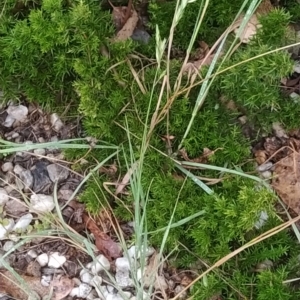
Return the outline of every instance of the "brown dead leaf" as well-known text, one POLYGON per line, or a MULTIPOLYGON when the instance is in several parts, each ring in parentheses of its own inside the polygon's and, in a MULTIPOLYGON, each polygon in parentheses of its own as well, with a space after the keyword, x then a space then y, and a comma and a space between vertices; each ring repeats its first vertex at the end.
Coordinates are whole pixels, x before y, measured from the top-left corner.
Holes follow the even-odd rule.
POLYGON ((257 150, 254 155, 255 155, 255 159, 258 164, 259 165, 263 164, 267 159, 267 155, 266 155, 265 151, 261 150, 257 150))
POLYGON ((275 165, 274 174, 273 172, 274 177, 272 181, 272 185, 275 190, 285 204, 294 211, 298 214, 300 214, 300 154, 295 152, 282 159, 277 163, 275 165))
POLYGON ((66 297, 70 293, 74 286, 74 285, 73 281, 69 278, 65 276, 56 276, 53 280, 51 284, 51 287, 53 287, 54 295, 55 296, 51 299, 54 300, 60 300, 66 297))
POLYGON ((129 0, 128 5, 128 6, 115 7, 110 1, 108 1, 111 6, 113 9, 112 15, 113 19, 113 22, 115 26, 117 31, 120 31, 129 18, 131 14, 132 6, 132 0, 129 0))
POLYGON ((113 40, 113 41, 117 42, 124 41, 130 38, 133 33, 136 26, 139 20, 137 12, 134 9, 132 13, 132 14, 128 19, 122 28, 122 29, 119 30, 116 36, 113 40))
MULTIPOLYGON (((240 32, 239 39, 240 39, 242 43, 249 43, 251 39, 256 33, 259 27, 261 27, 261 26, 256 15, 257 14, 253 14, 246 25, 241 33, 240 32)), ((237 28, 233 32, 237 35, 239 32, 239 28, 240 26, 243 22, 244 15, 241 15, 238 19, 235 24, 237 28)))
POLYGON ((130 169, 129 167, 129 169, 123 178, 120 184, 118 184, 116 189, 115 194, 116 196, 122 192, 126 186, 127 184, 128 186, 131 177, 133 173, 136 169, 138 165, 137 163, 134 163, 130 169))
MULTIPOLYGON (((252 37, 256 34, 257 30, 261 27, 261 25, 258 20, 258 16, 261 15, 267 14, 269 12, 273 9, 273 5, 271 4, 270 0, 263 0, 256 10, 255 14, 253 14, 244 28, 239 37, 242 43, 249 43, 252 37)), ((234 33, 237 34, 239 30, 239 28, 243 21, 244 15, 241 15, 235 23, 234 26, 234 33)))
MULTIPOLYGON (((17 280, 10 272, 6 271, 0 271, 0 293, 5 293, 11 296, 16 299, 22 300, 26 300, 28 299, 28 295, 20 286, 17 280)), ((45 287, 41 285, 40 278, 23 275, 19 275, 24 281, 27 285, 30 293, 32 291, 36 293, 41 297, 43 297, 50 294, 50 287, 45 287)))
POLYGON ((121 254, 122 250, 120 245, 114 241, 105 233, 100 230, 96 224, 88 215, 84 214, 83 219, 85 223, 87 228, 93 233, 95 239, 95 243, 98 250, 104 254, 109 260, 121 257, 121 254))

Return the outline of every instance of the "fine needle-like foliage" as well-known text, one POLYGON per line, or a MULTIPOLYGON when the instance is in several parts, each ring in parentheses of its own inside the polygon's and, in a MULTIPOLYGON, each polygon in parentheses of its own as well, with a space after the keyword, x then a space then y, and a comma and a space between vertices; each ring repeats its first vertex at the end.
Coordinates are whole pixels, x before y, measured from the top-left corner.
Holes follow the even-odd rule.
MULTIPOLYGON (((25 96, 27 101, 36 101, 42 106, 54 109, 58 103, 64 105, 72 101, 82 116, 85 134, 104 140, 88 154, 72 143, 70 147, 61 141, 61 147, 67 147, 65 154, 67 159, 77 161, 84 155, 92 172, 84 180, 85 188, 80 198, 92 214, 109 205, 118 219, 134 221, 136 232, 134 241, 140 251, 150 244, 159 249, 161 263, 165 254, 170 254, 169 263, 181 268, 192 270, 199 278, 190 290, 193 299, 208 300, 218 296, 227 299, 297 299, 299 293, 296 285, 284 283, 299 275, 294 266, 300 249, 295 238, 285 227, 270 237, 243 248, 249 242, 282 223, 274 209, 277 199, 266 183, 248 172, 255 171, 250 150, 252 140, 269 131, 273 122, 278 121, 290 128, 300 125, 296 103, 287 100, 281 95, 278 84, 281 78, 289 76, 294 65, 286 51, 276 51, 292 41, 288 32, 288 24, 299 12, 295 4, 276 9, 259 18, 262 26, 248 45, 242 45, 229 27, 241 14, 246 13, 241 26, 245 25, 261 1, 239 0, 229 4, 227 0, 187 1, 150 1, 149 6, 150 22, 148 26, 153 35, 148 45, 143 45, 131 40, 113 43, 114 30, 109 12, 101 8, 97 2, 90 0, 44 0, 20 2, 20 7, 12 0, 0 4, 1 17, 0 30, 0 86, 6 100, 25 96), (183 67, 196 51, 198 41, 205 41, 211 48, 216 42, 215 57, 211 64, 201 68, 193 83, 183 71, 183 67), (245 113, 253 126, 260 128, 258 135, 250 138, 244 135, 236 118, 245 113), (113 185, 108 185, 131 173, 126 193, 114 196, 113 185), (117 166, 118 175, 99 174, 95 161, 117 166), (236 104, 237 110, 230 110, 224 103, 231 100, 236 104), (232 259, 221 260, 238 249, 242 249, 232 259), (269 216, 265 222, 260 221, 263 214, 269 216), (266 268, 258 267, 270 261, 266 268)), ((3 151, 24 150, 21 145, 12 145, 8 143, 3 151)), ((143 283, 136 281, 139 300, 143 298, 143 283)), ((72 167, 83 171, 79 164, 72 167)))

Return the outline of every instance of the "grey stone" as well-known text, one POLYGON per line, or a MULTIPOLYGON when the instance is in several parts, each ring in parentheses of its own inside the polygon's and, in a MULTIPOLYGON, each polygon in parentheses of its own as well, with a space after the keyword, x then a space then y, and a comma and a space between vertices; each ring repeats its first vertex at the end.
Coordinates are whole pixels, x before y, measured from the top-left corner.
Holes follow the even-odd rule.
POLYGON ((33 219, 33 215, 29 213, 25 215, 24 215, 18 220, 13 229, 14 231, 19 230, 23 230, 21 231, 27 230, 25 229, 29 226, 33 219))
POLYGON ((59 117, 56 113, 52 113, 54 114, 51 114, 50 119, 51 124, 53 129, 57 132, 59 132, 61 130, 64 125, 60 118, 59 117))
POLYGON ((8 251, 12 249, 15 245, 16 244, 12 241, 6 241, 4 244, 2 249, 7 252, 8 251))
POLYGON ((12 105, 8 107, 7 110, 8 115, 9 115, 13 118, 19 121, 25 120, 28 114, 28 108, 26 106, 20 105, 16 106, 12 105))
POLYGON ((25 191, 30 191, 31 187, 32 189, 33 183, 33 178, 32 174, 30 170, 26 170, 22 171, 19 175, 21 180, 25 187, 25 191))
POLYGON ((69 175, 69 173, 68 169, 59 165, 55 164, 51 164, 47 166, 47 170, 50 178, 52 182, 60 182, 67 179, 69 175))
POLYGON ((54 208, 55 206, 53 197, 49 195, 39 194, 32 194, 30 198, 31 208, 30 206, 30 211, 44 213, 51 212, 54 208))
POLYGON ((2 206, 6 204, 8 202, 9 198, 7 191, 3 188, 0 188, 0 206, 2 206))
POLYGON ((40 161, 35 164, 34 169, 31 170, 34 180, 33 187, 33 191, 36 193, 38 193, 42 191, 45 192, 49 189, 52 183, 48 175, 47 166, 43 161, 40 161))
POLYGON ((5 162, 2 166, 1 168, 3 172, 9 172, 13 170, 13 164, 10 162, 5 162))
POLYGON ((8 115, 7 116, 3 124, 4 126, 8 128, 11 127, 12 127, 13 123, 16 121, 12 116, 8 115))
POLYGON ((11 199, 6 203, 5 208, 6 213, 14 216, 18 216, 28 211, 28 209, 25 203, 20 200, 16 199, 11 199))

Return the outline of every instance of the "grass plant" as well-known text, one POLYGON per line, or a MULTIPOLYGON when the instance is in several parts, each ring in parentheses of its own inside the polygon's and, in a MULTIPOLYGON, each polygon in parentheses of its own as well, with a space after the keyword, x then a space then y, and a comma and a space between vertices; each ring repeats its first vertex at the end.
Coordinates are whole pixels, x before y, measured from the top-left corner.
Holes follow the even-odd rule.
MULTIPOLYGON (((82 181, 87 185, 80 197, 92 214, 102 209, 110 209, 118 219, 134 221, 136 231, 132 242, 140 255, 139 263, 132 260, 132 274, 138 299, 151 299, 156 277, 154 272, 147 296, 144 291, 145 283, 137 278, 138 268, 145 269, 147 265, 145 250, 151 244, 158 249, 158 272, 165 260, 184 270, 191 269, 198 274, 189 286, 191 299, 207 300, 217 296, 227 299, 296 299, 300 294, 297 286, 290 283, 299 276, 297 272, 299 247, 294 235, 288 228, 292 227, 299 238, 299 233, 294 224, 300 217, 285 222, 274 212, 274 203, 278 200, 265 181, 252 174, 254 168, 249 148, 252 141, 244 137, 236 120, 238 112, 229 111, 219 100, 221 96, 234 101, 255 125, 261 126, 263 133, 269 133, 272 122, 279 120, 289 128, 298 127, 297 106, 280 95, 278 81, 292 72, 293 64, 285 50, 291 46, 286 33, 291 17, 286 10, 277 9, 259 18, 263 26, 247 46, 239 42, 239 36, 261 1, 236 1, 231 7, 226 0, 150 2, 151 25, 156 35, 148 46, 143 47, 131 41, 113 43, 108 39, 114 34, 109 22, 109 13, 102 11, 92 0, 76 1, 71 5, 61 0, 43 0, 34 5, 30 4, 18 18, 9 15, 9 9, 14 8, 14 1, 9 1, 0 7, 4 19, 0 34, 4 37, 0 44, 0 84, 7 97, 23 92, 29 100, 39 100, 43 106, 53 106, 53 96, 63 95, 61 101, 74 100, 84 118, 83 124, 87 134, 106 141, 97 146, 82 143, 83 139, 63 141, 54 144, 23 145, 2 141, 3 148, 0 152, 4 154, 53 146, 66 149, 65 154, 70 161, 77 161, 83 156, 90 161, 91 170, 82 181), (195 48, 195 44, 200 38, 205 39, 216 55, 209 66, 204 65, 189 79, 183 71, 195 48), (108 183, 116 178, 95 174, 99 167, 110 163, 114 158, 117 162, 119 178, 128 175, 127 195, 116 196, 108 183), (243 12, 244 17, 236 36, 232 34, 232 26, 243 12), (273 261, 271 269, 256 271, 256 266, 267 260, 273 261), (266 212, 269 218, 262 227, 256 228, 261 212, 266 212), (183 57, 172 57, 174 48, 185 51, 183 57), (195 258, 201 259, 204 263, 197 270, 195 258), (205 158, 204 147, 213 153, 205 158), (191 161, 181 156, 183 148, 191 161), (45 24, 53 25, 45 31, 45 24), (93 148, 87 155, 84 151, 93 148)), ((86 240, 82 241, 64 222, 57 203, 55 216, 57 230, 44 231, 46 235, 62 234, 74 245, 94 258, 92 242, 86 240)), ((126 255, 128 246, 119 228, 114 228, 126 255)), ((81 184, 71 198, 79 191, 81 184)), ((179 299, 180 293, 172 299, 179 299)))

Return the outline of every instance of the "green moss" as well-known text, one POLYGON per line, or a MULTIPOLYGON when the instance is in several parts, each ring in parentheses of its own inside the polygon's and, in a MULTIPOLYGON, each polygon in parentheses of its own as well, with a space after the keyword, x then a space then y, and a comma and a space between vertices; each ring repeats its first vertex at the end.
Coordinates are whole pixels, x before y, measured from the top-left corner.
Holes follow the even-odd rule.
MULTIPOLYGON (((89 0, 75 1, 72 5, 60 0, 44 0, 17 19, 7 12, 5 21, 0 28, 0 84, 7 96, 22 92, 31 100, 36 100, 42 105, 54 105, 57 94, 65 103, 71 99, 78 104, 78 110, 83 116, 84 133, 120 146, 123 150, 114 159, 119 168, 115 178, 97 174, 86 185, 80 198, 91 213, 97 213, 101 206, 114 199, 103 188, 104 183, 120 180, 127 172, 129 157, 139 160, 143 133, 148 109, 151 117, 155 109, 160 95, 161 83, 157 83, 153 89, 156 67, 146 58, 134 59, 128 55, 137 50, 152 57, 156 56, 153 41, 145 48, 131 41, 123 43, 112 43, 113 28, 108 12, 102 11, 97 3, 89 0), (128 63, 128 59, 141 80, 139 85, 128 63), (129 130, 131 151, 125 127, 129 130)), ((188 98, 180 97, 176 98, 167 117, 157 124, 149 141, 150 146, 145 153, 141 183, 143 190, 148 192, 146 212, 148 231, 154 231, 167 226, 178 200, 173 222, 177 222, 205 209, 205 214, 171 230, 166 243, 166 253, 174 250, 175 262, 179 267, 190 268, 198 257, 210 265, 280 222, 273 214, 274 195, 254 182, 244 178, 212 171, 190 169, 195 176, 220 179, 218 183, 211 186, 214 194, 208 195, 190 179, 184 181, 183 175, 176 168, 172 159, 167 157, 167 146, 162 137, 167 134, 174 136, 172 143, 173 154, 177 160, 183 159, 176 152, 192 114, 200 87, 194 87, 188 98), (258 231, 254 226, 263 210, 269 214, 268 223, 258 231)), ((252 57, 286 44, 285 32, 290 16, 281 10, 277 10, 260 19, 264 26, 252 42, 239 48, 222 68, 248 61, 222 73, 214 83, 184 142, 184 148, 191 159, 202 156, 205 147, 215 152, 209 159, 209 163, 230 168, 253 172, 253 165, 247 162, 250 156, 250 141, 244 137, 236 120, 237 114, 227 110, 220 102, 220 95, 233 100, 252 122, 267 130, 274 120, 283 122, 287 127, 299 125, 296 104, 283 98, 278 87, 279 80, 291 72, 293 63, 285 52, 276 52, 250 61, 252 57)), ((219 293, 225 299, 241 299, 241 294, 254 299, 265 299, 268 291, 276 299, 289 299, 296 291, 287 289, 281 282, 296 272, 290 263, 298 249, 288 232, 285 231, 248 249, 223 265, 193 287, 194 298, 206 300, 219 293), (274 261, 272 269, 259 273, 255 271, 256 265, 266 259, 274 261), (268 289, 262 288, 269 284, 268 289)), ((230 5, 225 1, 212 0, 197 39, 213 44, 233 19, 243 1, 235 1, 230 5)), ((203 1, 199 0, 189 6, 175 33, 175 47, 184 50, 189 41, 199 9, 203 1)), ((167 37, 175 2, 154 2, 150 3, 151 25, 158 23, 163 37, 167 37)), ((119 195, 122 201, 113 201, 114 214, 122 220, 131 220, 135 202, 133 191, 127 186, 128 195, 119 195)), ((89 160, 88 166, 75 165, 79 170, 85 171, 107 157, 111 151, 93 150, 84 158, 89 160)), ((172 59, 170 69, 170 85, 173 86, 181 64, 180 60, 172 59)), ((154 246, 160 247, 164 232, 150 234, 149 239, 154 246)), ((65 153, 68 159, 77 160, 84 156, 85 151, 69 150, 65 153)), ((161 105, 165 105, 169 99, 163 94, 161 105)), ((163 60, 162 69, 166 66, 163 60)))

